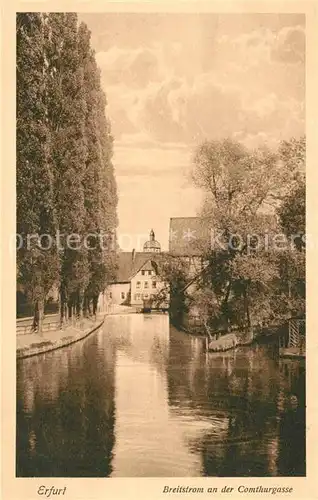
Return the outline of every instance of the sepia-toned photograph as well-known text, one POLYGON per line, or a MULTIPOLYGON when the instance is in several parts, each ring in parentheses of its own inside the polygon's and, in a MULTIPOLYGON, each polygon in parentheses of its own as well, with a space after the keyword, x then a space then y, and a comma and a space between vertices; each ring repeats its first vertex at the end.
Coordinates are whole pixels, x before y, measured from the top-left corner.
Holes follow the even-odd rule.
MULTIPOLYGON (((305 106, 306 14, 277 13, 185 12, 16 12, 16 416, 15 473, 17 478, 93 478, 306 477, 306 143, 305 106)), ((63 490, 51 485, 51 493, 44 488, 40 496, 64 495, 63 490)), ((273 493, 266 485, 255 493, 273 493)))

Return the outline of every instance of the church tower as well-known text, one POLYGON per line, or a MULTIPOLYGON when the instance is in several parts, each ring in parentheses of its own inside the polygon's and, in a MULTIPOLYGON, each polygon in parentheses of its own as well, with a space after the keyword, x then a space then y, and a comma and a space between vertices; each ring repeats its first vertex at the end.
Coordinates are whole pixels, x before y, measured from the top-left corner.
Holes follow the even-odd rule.
POLYGON ((143 250, 145 252, 149 252, 160 253, 161 251, 161 246, 159 242, 155 239, 155 234, 152 228, 149 235, 149 240, 144 243, 143 250))

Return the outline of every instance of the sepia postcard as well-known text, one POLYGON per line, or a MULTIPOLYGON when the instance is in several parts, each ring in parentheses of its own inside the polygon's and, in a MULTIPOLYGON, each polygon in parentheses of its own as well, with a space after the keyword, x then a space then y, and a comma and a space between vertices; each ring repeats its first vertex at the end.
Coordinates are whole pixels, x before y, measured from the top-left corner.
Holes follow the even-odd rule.
POLYGON ((3 151, 2 204, 2 499, 7 500, 64 499, 68 500, 200 498, 318 498, 315 370, 317 356, 315 262, 317 230, 315 129, 317 113, 316 84, 318 44, 317 2, 38 2, 15 2, 2 8, 3 151))

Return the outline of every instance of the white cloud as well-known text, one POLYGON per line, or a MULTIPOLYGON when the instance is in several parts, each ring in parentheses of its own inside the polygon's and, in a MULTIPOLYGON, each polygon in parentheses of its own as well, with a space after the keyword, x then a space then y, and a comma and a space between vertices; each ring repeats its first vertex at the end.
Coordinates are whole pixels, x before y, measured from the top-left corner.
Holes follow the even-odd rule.
MULTIPOLYGON (((127 147, 141 146, 145 148, 155 148, 158 143, 164 144, 169 143, 192 144, 205 138, 245 133, 246 137, 262 138, 261 133, 279 138, 286 134, 296 134, 304 132, 304 117, 302 108, 304 93, 304 68, 298 67, 304 50, 303 44, 304 30, 301 26, 283 28, 276 32, 264 27, 232 37, 224 34, 215 40, 214 52, 200 71, 198 61, 189 60, 189 54, 180 42, 152 41, 149 46, 130 49, 115 47, 97 54, 98 63, 102 66, 103 82, 108 96, 110 117, 114 125, 115 139, 127 147)), ((192 48, 191 57, 196 49, 192 48)))
POLYGON ((282 28, 278 35, 276 42, 272 50, 272 55, 273 59, 286 64, 303 64, 305 61, 305 31, 304 27, 300 26, 296 26, 292 27, 286 27, 282 28))

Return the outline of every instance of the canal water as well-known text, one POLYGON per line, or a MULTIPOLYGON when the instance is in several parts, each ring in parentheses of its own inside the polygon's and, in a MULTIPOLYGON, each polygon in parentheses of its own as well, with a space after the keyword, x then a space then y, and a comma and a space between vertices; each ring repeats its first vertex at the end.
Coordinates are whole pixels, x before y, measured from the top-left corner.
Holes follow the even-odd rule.
POLYGON ((305 370, 299 361, 283 361, 278 359, 277 346, 270 344, 241 348, 221 354, 205 353, 202 339, 192 337, 169 326, 169 315, 133 315, 108 316, 103 328, 83 341, 66 348, 40 356, 19 361, 17 368, 17 477, 97 477, 278 476, 305 476, 305 370))

